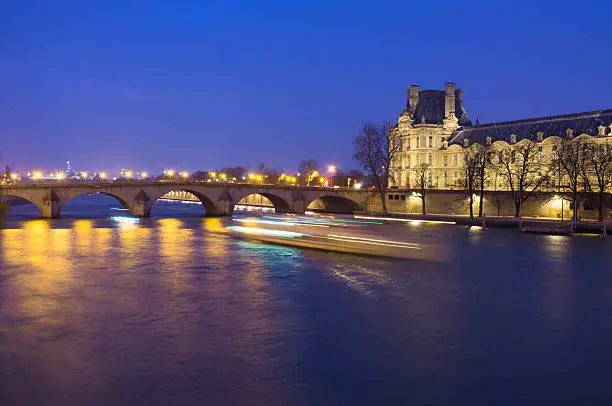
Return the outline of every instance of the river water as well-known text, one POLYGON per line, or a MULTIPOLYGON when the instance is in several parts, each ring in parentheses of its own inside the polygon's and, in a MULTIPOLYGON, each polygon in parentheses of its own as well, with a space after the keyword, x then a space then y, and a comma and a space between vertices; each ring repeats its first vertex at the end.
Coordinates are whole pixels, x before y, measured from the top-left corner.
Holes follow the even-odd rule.
POLYGON ((95 196, 79 198, 64 209, 62 220, 33 220, 33 207, 18 207, 0 234, 0 405, 513 405, 612 404, 612 244, 610 239, 526 235, 504 230, 478 231, 450 225, 384 225, 377 229, 388 238, 403 234, 436 242, 442 261, 387 260, 258 244, 217 233, 230 219, 193 217, 201 207, 172 204, 157 204, 152 217, 136 225, 111 222, 104 215, 115 203, 95 196))

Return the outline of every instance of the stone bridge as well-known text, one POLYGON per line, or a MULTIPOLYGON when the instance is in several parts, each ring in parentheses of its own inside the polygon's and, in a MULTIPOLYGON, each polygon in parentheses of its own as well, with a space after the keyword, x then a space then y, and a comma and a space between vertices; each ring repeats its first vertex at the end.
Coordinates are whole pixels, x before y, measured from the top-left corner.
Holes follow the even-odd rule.
POLYGON ((365 190, 265 185, 243 184, 216 184, 193 182, 107 182, 109 183, 47 184, 43 183, 0 186, 0 194, 24 199, 34 204, 44 218, 59 218, 63 207, 75 197, 86 194, 105 194, 113 197, 125 208, 135 215, 143 217, 148 217, 155 202, 170 191, 183 191, 191 193, 201 201, 207 216, 232 216, 235 204, 250 194, 260 194, 271 201, 277 213, 289 213, 302 214, 313 201, 319 199, 325 209, 330 211, 347 212, 367 210, 370 193, 365 190))

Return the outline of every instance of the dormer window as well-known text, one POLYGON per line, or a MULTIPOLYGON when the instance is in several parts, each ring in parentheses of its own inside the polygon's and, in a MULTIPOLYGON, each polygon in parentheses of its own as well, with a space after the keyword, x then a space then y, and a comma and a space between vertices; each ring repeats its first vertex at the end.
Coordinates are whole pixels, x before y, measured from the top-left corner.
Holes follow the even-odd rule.
POLYGON ((601 137, 605 136, 606 131, 606 127, 602 125, 598 127, 598 135, 601 137))
POLYGON ((538 142, 542 142, 544 137, 544 133, 542 132, 537 132, 537 140, 538 142))
POLYGON ((486 138, 486 145, 491 145, 492 143, 492 137, 488 136, 486 138))
POLYGON ((574 130, 569 128, 567 129, 566 130, 566 135, 568 138, 572 138, 574 133, 574 130))
POLYGON ((468 147, 470 142, 471 141, 467 138, 464 138, 463 141, 464 147, 468 147))
POLYGON ((510 135, 511 143, 513 143, 513 144, 517 142, 517 136, 516 134, 512 134, 510 135))

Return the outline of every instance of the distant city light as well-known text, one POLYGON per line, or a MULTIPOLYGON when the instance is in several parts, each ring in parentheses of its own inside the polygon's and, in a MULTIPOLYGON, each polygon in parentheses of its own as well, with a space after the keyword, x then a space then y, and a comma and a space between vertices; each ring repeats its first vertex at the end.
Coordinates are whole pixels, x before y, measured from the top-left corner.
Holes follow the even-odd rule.
POLYGON ((66 177, 65 176, 62 172, 58 172, 56 175, 56 179, 58 180, 62 180, 66 177))
POLYGON ((181 171, 181 175, 183 178, 187 178, 189 177, 189 173, 185 171, 183 171, 182 173, 181 171))
POLYGON ((88 173, 86 172, 82 172, 80 173, 81 177, 81 178, 86 179, 88 177, 88 173))
POLYGON ((148 177, 148 173, 146 172, 142 172, 141 175, 142 179, 146 179, 148 177))
POLYGON ((166 176, 173 177, 175 173, 174 170, 168 170, 164 172, 168 175, 166 176))
POLYGON ((354 186, 355 189, 361 189, 362 185, 361 183, 355 183, 354 186))
POLYGON ((131 179, 133 175, 133 172, 128 170, 128 171, 125 172, 125 175, 127 179, 131 179))
POLYGON ((336 166, 334 165, 329 165, 327 169, 329 173, 333 173, 332 174, 336 172, 336 166))
POLYGON ((101 172, 100 171, 99 176, 101 179, 105 179, 107 178, 107 174, 105 172, 101 172))

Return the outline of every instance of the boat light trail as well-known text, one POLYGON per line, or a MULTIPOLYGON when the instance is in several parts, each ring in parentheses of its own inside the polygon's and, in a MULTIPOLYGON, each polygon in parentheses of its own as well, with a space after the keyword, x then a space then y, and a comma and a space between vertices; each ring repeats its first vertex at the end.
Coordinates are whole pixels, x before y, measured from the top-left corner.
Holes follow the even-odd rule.
POLYGON ((391 246, 398 247, 415 249, 419 249, 420 244, 414 243, 410 243, 395 241, 374 239, 358 237, 337 235, 330 235, 327 237, 337 240, 352 241, 360 243, 365 243, 369 244, 391 246))
POLYGON ((140 222, 139 218, 130 217, 124 216, 112 216, 109 218, 113 221, 121 223, 126 223, 135 224, 140 222))
POLYGON ((374 220, 389 221, 407 222, 414 223, 424 223, 447 224, 456 224, 456 222, 452 221, 425 220, 417 219, 410 219, 394 218, 390 218, 392 217, 387 218, 364 216, 355 216, 353 218, 374 220))
POLYGON ((299 222, 294 222, 286 220, 284 221, 273 221, 269 220, 251 219, 234 219, 232 220, 245 223, 260 224, 269 224, 283 226, 301 226, 320 227, 324 227, 328 228, 331 226, 319 224, 311 224, 299 222))
POLYGON ((256 228, 237 226, 229 226, 228 229, 238 232, 246 234, 258 235, 275 237, 294 238, 307 236, 307 234, 296 232, 287 231, 256 228))
POLYGON ((284 219, 279 217, 269 216, 262 216, 262 218, 274 219, 278 221, 292 221, 301 223, 305 222, 312 223, 327 223, 325 224, 334 223, 344 223, 367 224, 384 224, 380 221, 362 221, 351 219, 326 219, 322 218, 300 217, 293 217, 284 219))

